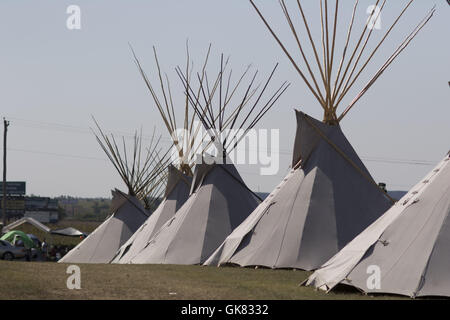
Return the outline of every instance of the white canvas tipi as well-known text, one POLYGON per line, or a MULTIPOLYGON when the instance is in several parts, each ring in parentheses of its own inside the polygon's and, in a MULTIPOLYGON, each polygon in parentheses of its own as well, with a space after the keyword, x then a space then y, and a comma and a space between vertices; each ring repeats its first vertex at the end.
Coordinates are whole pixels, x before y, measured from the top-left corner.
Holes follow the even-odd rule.
POLYGON ((314 119, 301 112, 297 112, 297 131, 292 164, 293 168, 279 185, 235 231, 231 233, 220 247, 205 263, 211 265, 236 264, 242 266, 263 266, 271 268, 293 268, 311 270, 321 265, 390 207, 391 203, 384 192, 378 187, 342 132, 339 126, 330 126, 314 119))
POLYGON ((190 195, 187 201, 177 212, 147 243, 144 249, 140 253, 130 260, 130 263, 198 264, 204 263, 207 259, 222 242, 256 207, 260 202, 260 198, 247 187, 236 169, 227 156, 245 135, 276 102, 288 86, 284 83, 266 104, 262 104, 263 94, 269 84, 275 70, 271 74, 262 90, 253 88, 256 74, 253 78, 244 97, 234 104, 234 109, 228 111, 233 104, 232 97, 248 72, 248 68, 244 73, 235 86, 230 85, 231 73, 226 77, 228 61, 224 61, 222 54, 219 75, 213 79, 214 84, 210 83, 206 74, 206 65, 210 51, 209 49, 204 67, 198 76, 199 82, 199 89, 195 90, 189 81, 190 73, 184 73, 178 68, 178 73, 186 89, 186 93, 191 105, 207 131, 216 148, 218 156, 213 158, 203 156, 201 162, 196 164, 190 195), (239 125, 237 132, 241 135, 231 133, 228 129, 233 129, 233 125, 239 125), (243 111, 245 106, 253 104, 252 109, 243 111), (229 85, 230 91, 221 87, 229 85), (260 102, 264 107, 256 108, 260 102), (228 83, 222 79, 228 79, 228 83))
MULTIPOLYGON (((186 201, 190 194, 194 163, 194 157, 196 152, 202 150, 196 146, 200 142, 205 138, 199 134, 202 123, 195 123, 195 112, 189 112, 189 102, 187 98, 183 96, 184 104, 183 115, 184 113, 183 130, 180 134, 177 127, 174 100, 171 93, 169 80, 167 76, 167 83, 163 83, 160 66, 155 47, 154 54, 157 73, 160 83, 161 92, 159 95, 144 71, 136 55, 133 50, 135 62, 157 109, 170 135, 172 142, 174 151, 172 164, 168 166, 168 174, 166 190, 162 202, 152 214, 124 245, 117 252, 112 262, 121 264, 130 263, 142 251, 147 247, 149 241, 155 234, 165 223, 173 218, 176 213, 186 201)), ((191 65, 188 53, 186 69, 189 72, 191 65)))
POLYGON ((112 263, 130 263, 134 257, 142 251, 147 245, 149 241, 162 226, 168 221, 173 218, 175 214, 188 198, 191 185, 192 178, 182 173, 172 166, 169 166, 168 181, 167 180, 166 192, 160 205, 142 225, 120 248, 113 259, 112 263))
POLYGON ((313 286, 328 291, 340 283, 353 286, 367 293, 385 293, 405 295, 410 297, 433 296, 450 296, 450 152, 434 169, 387 212, 352 241, 314 273, 307 281, 307 285, 313 286))
POLYGON ((177 212, 154 236, 140 253, 130 260, 130 263, 202 264, 221 243, 248 215, 259 204, 259 200, 247 188, 233 165, 214 164, 210 165, 202 164, 196 166, 192 187, 191 195, 186 202, 177 212))
POLYGON ((103 133, 100 127, 96 122, 100 134, 95 134, 98 142, 109 158, 128 188, 128 195, 116 189, 112 193, 113 197, 111 205, 111 213, 104 222, 79 244, 65 255, 59 262, 64 263, 109 263, 119 249, 135 232, 151 214, 143 205, 150 206, 159 195, 159 191, 165 182, 165 169, 167 165, 167 155, 159 156, 158 144, 160 139, 154 141, 155 135, 152 136, 145 158, 141 158, 143 136, 135 134, 131 159, 127 157, 125 140, 123 140, 123 155, 119 150, 114 136, 109 137, 103 133))
POLYGON ((297 24, 292 21, 292 8, 288 7, 285 0, 280 0, 280 5, 296 44, 300 51, 302 65, 295 60, 253 0, 249 1, 269 31, 288 58, 323 110, 323 122, 297 111, 297 128, 291 172, 259 207, 224 242, 205 264, 210 265, 236 264, 242 266, 263 266, 273 268, 294 268, 312 270, 319 267, 380 216, 394 201, 378 187, 341 130, 341 121, 426 24, 434 13, 434 8, 395 51, 339 116, 337 110, 370 62, 375 54, 411 4, 407 5, 363 63, 361 59, 374 30, 368 27, 369 21, 378 17, 378 12, 373 11, 362 29, 360 39, 353 48, 350 40, 356 26, 355 17, 359 2, 355 1, 349 27, 344 39, 342 57, 339 64, 335 59, 338 35, 339 1, 335 2, 334 11, 327 1, 316 2, 320 8, 321 40, 323 57, 319 58, 318 46, 300 0, 293 4, 305 32, 297 32, 297 24), (306 47, 309 43, 313 58, 308 60, 306 47), (306 39, 300 39, 301 34, 306 39))
POLYGON ((62 263, 108 263, 114 256, 117 251, 142 224, 148 218, 149 214, 144 208, 140 201, 135 197, 131 197, 117 190, 111 192, 113 197, 111 209, 112 214, 85 239, 63 257, 59 262, 62 263))

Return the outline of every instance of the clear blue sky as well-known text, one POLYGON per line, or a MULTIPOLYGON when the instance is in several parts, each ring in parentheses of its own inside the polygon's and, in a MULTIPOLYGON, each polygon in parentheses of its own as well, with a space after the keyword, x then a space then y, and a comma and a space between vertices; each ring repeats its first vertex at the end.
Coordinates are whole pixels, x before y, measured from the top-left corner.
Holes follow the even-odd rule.
MULTIPOLYGON (((153 69, 151 46, 157 46, 163 66, 175 83, 177 79, 173 72, 174 66, 185 63, 184 47, 186 39, 190 40, 192 57, 199 62, 209 43, 213 43, 213 54, 215 58, 222 52, 231 55, 233 69, 241 70, 250 62, 264 74, 268 73, 277 61, 281 64, 275 81, 289 80, 292 84, 288 92, 260 124, 259 128, 279 128, 281 137, 280 174, 272 177, 259 177, 257 167, 240 167, 243 177, 251 188, 269 192, 282 179, 290 162, 295 126, 293 108, 299 108, 317 118, 321 117, 321 109, 246 0, 178 0, 116 1, 109 0, 37 1, 18 1, 6 0, 0 2, 0 114, 11 120, 9 135, 9 180, 26 180, 28 192, 45 196, 69 195, 80 196, 108 196, 111 188, 124 186, 106 159, 89 130, 92 113, 107 131, 130 133, 142 126, 148 135, 156 125, 158 131, 168 137, 133 61, 127 42, 131 42, 149 74, 153 69), (81 6, 81 30, 67 30, 66 25, 66 7, 72 4, 81 6)), ((377 181, 386 181, 390 189, 407 190, 429 171, 449 149, 450 90, 447 83, 450 79, 450 44, 448 40, 450 15, 450 6, 443 0, 438 0, 436 16, 342 123, 343 130, 377 181), (430 164, 391 163, 393 159, 425 161, 430 164)), ((416 0, 413 6, 377 56, 367 75, 371 75, 413 26, 422 18, 434 2, 426 0, 416 0)), ((261 7, 276 27, 290 48, 295 48, 276 0, 258 0, 261 7)), ((378 37, 406 1, 390 0, 382 17, 382 30, 375 33, 378 37)), ((342 24, 339 29, 341 41, 345 36, 348 15, 352 8, 351 1, 342 1, 342 24)), ((360 26, 367 18, 365 10, 373 1, 362 1, 355 20, 360 26)), ((303 1, 311 20, 317 21, 318 12, 315 1, 303 1)), ((182 95, 181 87, 174 87, 174 96, 182 95)), ((317 23, 312 23, 312 28, 318 29, 317 23)))

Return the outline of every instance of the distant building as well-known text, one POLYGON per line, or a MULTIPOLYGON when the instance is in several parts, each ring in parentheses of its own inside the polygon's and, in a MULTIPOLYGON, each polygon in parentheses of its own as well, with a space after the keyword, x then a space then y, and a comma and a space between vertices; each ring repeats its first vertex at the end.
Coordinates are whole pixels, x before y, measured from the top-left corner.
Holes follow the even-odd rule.
MULTIPOLYGON (((6 209, 7 217, 10 219, 17 219, 22 218, 25 212, 25 197, 21 196, 8 196, 7 199, 6 205, 6 209)), ((2 202, 0 199, 0 210, 2 210, 2 202)))
POLYGON ((58 212, 44 211, 27 211, 24 216, 27 217, 33 218, 42 223, 57 223, 59 219, 59 215, 58 212))
MULTIPOLYGON (((16 220, 25 217, 31 217, 43 223, 53 223, 59 221, 59 205, 58 200, 47 197, 25 196, 26 192, 26 182, 8 181, 6 184, 6 193, 7 197, 6 202, 6 212, 8 219, 16 220)), ((0 188, 0 196, 2 196, 2 188, 0 188)), ((2 209, 2 201, 0 201, 0 209, 2 209)))
POLYGON ((58 200, 53 199, 46 197, 25 197, 25 212, 24 216, 33 218, 43 223, 56 223, 59 219, 58 204, 58 200))

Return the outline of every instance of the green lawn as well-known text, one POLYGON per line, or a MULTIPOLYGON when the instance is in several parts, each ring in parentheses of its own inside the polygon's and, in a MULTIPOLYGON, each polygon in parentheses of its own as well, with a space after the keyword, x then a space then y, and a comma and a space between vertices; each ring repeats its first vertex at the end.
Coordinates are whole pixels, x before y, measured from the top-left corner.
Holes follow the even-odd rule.
MULTIPOLYGON (((357 293, 342 292, 328 294, 309 288, 298 286, 310 273, 301 271, 234 268, 229 267, 223 268, 195 266, 151 265, 79 265, 81 269, 81 290, 69 290, 66 286, 67 276, 66 269, 69 265, 53 263, 27 262, 12 262, 0 261, 0 299, 7 299, 239 299, 376 299, 357 293)), ((375 297, 380 300, 387 297, 375 297)))

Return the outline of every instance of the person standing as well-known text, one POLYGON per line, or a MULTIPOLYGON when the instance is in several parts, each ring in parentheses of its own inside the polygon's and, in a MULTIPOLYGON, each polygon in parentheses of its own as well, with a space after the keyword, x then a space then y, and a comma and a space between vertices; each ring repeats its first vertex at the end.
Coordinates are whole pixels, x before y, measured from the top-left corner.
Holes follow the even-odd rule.
POLYGON ((44 261, 46 261, 47 260, 48 246, 46 242, 46 239, 44 238, 41 244, 41 250, 44 261))

